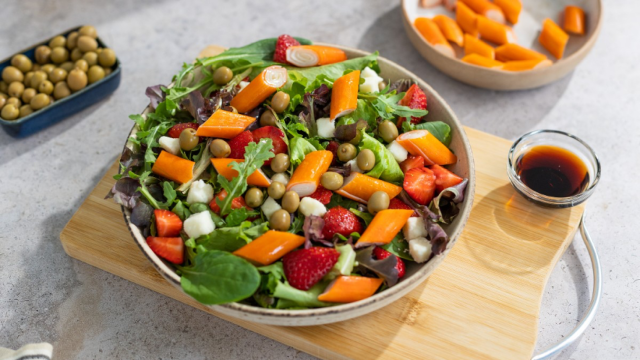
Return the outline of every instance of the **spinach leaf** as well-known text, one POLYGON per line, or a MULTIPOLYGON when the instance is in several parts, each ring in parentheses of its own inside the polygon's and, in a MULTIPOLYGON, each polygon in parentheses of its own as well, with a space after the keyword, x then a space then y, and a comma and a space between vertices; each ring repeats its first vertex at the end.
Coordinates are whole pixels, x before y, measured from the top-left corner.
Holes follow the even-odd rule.
POLYGON ((250 222, 246 221, 237 226, 231 227, 223 227, 217 228, 210 234, 201 236, 195 240, 197 244, 207 250, 218 250, 232 252, 237 250, 261 235, 268 231, 267 223, 257 225, 252 227, 250 222))
POLYGON ((451 129, 448 124, 443 122, 439 121, 426 122, 417 124, 412 124, 408 121, 404 121, 402 125, 403 132, 406 132, 414 130, 427 130, 446 146, 449 146, 451 142, 451 129))
POLYGON ((403 236, 401 232, 395 236, 391 242, 385 245, 381 246, 382 248, 403 259, 411 261, 415 261, 409 252, 409 245, 407 241, 406 241, 403 236))
POLYGON ((345 198, 340 195, 336 193, 333 193, 333 194, 330 201, 326 206, 327 209, 334 208, 332 207, 340 206, 346 209, 357 209, 360 204, 358 202, 345 198))

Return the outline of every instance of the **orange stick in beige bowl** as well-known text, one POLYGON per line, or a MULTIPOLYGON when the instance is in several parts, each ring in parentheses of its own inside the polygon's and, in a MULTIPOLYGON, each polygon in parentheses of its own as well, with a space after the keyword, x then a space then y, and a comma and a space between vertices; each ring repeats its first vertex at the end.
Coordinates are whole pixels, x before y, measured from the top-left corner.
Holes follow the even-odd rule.
POLYGON ((506 17, 509 22, 513 24, 517 24, 519 19, 520 14, 522 9, 522 5, 521 0, 494 0, 494 4, 501 8, 506 17))
POLYGON ((453 49, 436 23, 431 19, 423 17, 419 17, 414 21, 414 25, 418 31, 426 41, 430 44, 439 52, 448 57, 455 58, 455 53, 453 49))
POLYGON ((190 181, 193 176, 193 169, 195 162, 183 158, 169 153, 163 150, 162 149, 152 168, 152 172, 159 175, 182 184, 190 181))
POLYGON ((256 121, 256 118, 223 110, 219 109, 213 113, 210 118, 197 129, 196 135, 199 136, 219 138, 230 139, 244 131, 249 125, 256 121))
POLYGON ((478 54, 471 54, 463 57, 460 61, 471 64, 488 68, 497 69, 503 69, 504 63, 493 59, 482 56, 478 54))
POLYGON ((476 13, 486 17, 502 24, 506 23, 505 22, 505 16, 501 8, 493 3, 487 0, 459 0, 458 3, 463 2, 476 13))
POLYGON ((495 49, 495 55, 497 60, 502 61, 513 61, 536 60, 546 60, 547 58, 545 55, 538 52, 521 46, 516 44, 511 43, 500 46, 495 49))
POLYGON ((411 154, 415 156, 421 156, 424 158, 426 166, 437 164, 438 165, 446 165, 456 163, 457 157, 443 144, 433 135, 428 130, 413 130, 400 135, 395 140, 411 154))
POLYGON ((266 68, 232 99, 230 105, 237 109, 238 112, 243 113, 247 113, 255 108, 264 101, 281 87, 285 85, 287 81, 287 71, 283 66, 275 65, 266 68))
POLYGON ((478 15, 461 1, 459 1, 456 6, 456 20, 459 25, 464 32, 472 36, 476 37, 478 36, 477 25, 477 19, 478 15))
POLYGON ((383 282, 383 280, 379 278, 373 278, 361 276, 340 276, 331 283, 329 284, 324 293, 318 296, 318 300, 321 301, 335 303, 349 303, 365 299, 373 295, 383 282))
POLYGON ((406 223, 409 218, 413 215, 414 211, 412 210, 386 209, 377 213, 365 231, 355 245, 356 248, 362 247, 374 244, 377 245, 389 244, 406 223))
POLYGON ((558 59, 562 59, 566 45, 569 39, 569 35, 561 29, 558 25, 554 23, 551 19, 548 18, 543 21, 543 27, 538 40, 552 55, 558 59))
POLYGON ((464 36, 462 30, 455 20, 447 16, 443 15, 437 15, 432 19, 438 26, 446 39, 462 47, 464 44, 464 36))
POLYGON ((331 64, 348 60, 345 52, 339 49, 333 47, 317 45, 301 45, 299 46, 292 46, 287 49, 286 54, 287 62, 298 67, 310 67, 331 64))
POLYGON ((567 32, 578 35, 585 35, 585 14, 583 10, 579 7, 575 6, 566 6, 564 13, 564 30, 567 32))
POLYGON ((464 45, 465 55, 475 54, 491 59, 495 59, 495 52, 494 48, 481 40, 468 34, 465 34, 465 40, 464 45))
MULTIPOLYGON (((218 175, 222 176, 228 180, 231 181, 233 178, 238 176, 238 172, 229 165, 233 162, 244 162, 244 159, 215 158, 211 158, 210 160, 216 171, 218 175)), ((256 169, 247 179, 247 184, 250 185, 262 187, 269 187, 271 181, 261 169, 256 169)))
POLYGON ((373 193, 380 191, 387 193, 390 199, 394 198, 402 191, 401 187, 385 181, 366 175, 355 172, 353 172, 350 176, 344 179, 344 183, 342 187, 335 192, 338 194, 353 200, 366 204, 373 193))
POLYGON ((547 59, 539 59, 535 60, 528 60, 512 61, 508 61, 504 63, 501 69, 507 71, 521 71, 532 70, 540 68, 547 67, 552 65, 551 61, 547 59))
POLYGON ((487 40, 500 45, 516 42, 516 38, 515 34, 511 28, 507 26, 483 16, 478 16, 477 23, 477 28, 479 33, 481 37, 487 40))
POLYGON ((293 173, 287 185, 286 191, 294 191, 301 197, 313 194, 317 189, 321 177, 328 169, 333 159, 333 153, 324 149, 307 154, 303 160, 293 173))
POLYGON ((357 100, 359 88, 360 76, 360 71, 356 70, 342 76, 335 81, 332 91, 330 113, 331 120, 334 120, 339 117, 352 113, 357 107, 357 100))
POLYGON ((271 264, 296 248, 305 243, 305 237, 286 232, 271 230, 265 233, 248 244, 233 252, 234 255, 239 256, 255 264, 263 266, 271 264))

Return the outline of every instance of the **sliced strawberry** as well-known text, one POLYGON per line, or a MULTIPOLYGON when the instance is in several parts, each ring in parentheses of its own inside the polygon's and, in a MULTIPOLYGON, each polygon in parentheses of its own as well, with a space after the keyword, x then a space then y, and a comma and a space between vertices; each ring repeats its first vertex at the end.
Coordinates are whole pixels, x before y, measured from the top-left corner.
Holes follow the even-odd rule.
POLYGON ((299 42, 289 35, 284 34, 279 36, 276 43, 273 61, 281 63, 287 63, 286 58, 286 53, 287 49, 291 46, 299 46, 300 44, 299 42))
POLYGON ((229 144, 231 151, 229 158, 234 159, 244 159, 245 148, 249 143, 254 142, 253 134, 249 131, 244 131, 233 138, 229 140, 228 144, 229 144))
POLYGON ((358 217, 348 210, 340 206, 338 206, 328 210, 324 217, 325 224, 323 228, 323 237, 328 240, 332 238, 335 234, 339 234, 348 238, 352 232, 361 233, 363 229, 362 225, 358 217))
MULTIPOLYGON (((388 209, 411 210, 413 210, 413 209, 401 200, 397 198, 394 198, 390 200, 390 203, 388 209)), ((410 216, 413 217, 419 217, 419 216, 414 210, 414 213, 410 216)))
POLYGON ((380 247, 376 246, 373 251, 373 255, 375 259, 380 260, 382 260, 392 255, 396 257, 397 261, 396 270, 397 268, 398 273, 398 277, 399 279, 403 277, 405 273, 405 266, 404 261, 400 258, 380 247))
POLYGON ((183 130, 190 128, 193 129, 197 130, 199 126, 198 124, 194 123, 180 123, 171 127, 167 133, 167 137, 168 136, 172 138, 179 138, 179 137, 183 130))
POLYGON ((149 236, 146 240, 147 244, 156 255, 174 264, 182 264, 184 260, 184 241, 179 237, 155 237, 149 236))
POLYGON ((156 229, 159 237, 171 237, 178 236, 182 228, 183 223, 182 222, 178 215, 168 210, 158 209, 154 210, 156 229))
MULTIPOLYGON (((268 138, 272 140, 273 147, 272 150, 276 155, 282 153, 288 153, 288 147, 284 140, 284 134, 279 128, 272 126, 265 126, 252 131, 253 137, 255 142, 259 142, 260 139, 264 138, 268 138)), ((272 158, 264 162, 265 165, 269 165, 273 158, 272 158)))
POLYGON ((340 254, 337 250, 331 248, 313 247, 312 248, 299 250, 288 253, 283 258, 284 273, 290 285, 297 289, 306 291, 314 285, 326 275, 337 262, 340 254))
POLYGON ((331 200, 333 193, 329 190, 319 185, 316 191, 310 195, 306 196, 315 199, 322 203, 324 205, 328 205, 331 200))
MULTIPOLYGON (((216 198, 222 200, 224 200, 227 196, 227 190, 222 189, 212 200, 209 204, 210 209, 216 214, 220 214, 220 208, 216 202, 216 198)), ((245 201, 242 196, 238 196, 232 200, 231 205, 231 209, 238 209, 243 207, 250 211, 254 209, 247 206, 245 201)))
POLYGON ((413 168, 422 168, 425 166, 424 162, 424 158, 420 156, 409 155, 406 160, 403 161, 400 165, 401 170, 406 174, 406 172, 413 168))
POLYGON ((427 168, 412 168, 405 175, 403 186, 404 189, 412 199, 420 204, 425 205, 429 203, 433 199, 435 191, 435 182, 436 178, 433 172, 427 168))
MULTIPOLYGON (((416 83, 409 88, 404 97, 400 100, 398 104, 414 109, 427 110, 427 99, 425 93, 419 87, 416 83)), ((417 124, 421 122, 422 117, 412 117, 411 122, 413 124, 417 124)), ((401 127, 402 123, 407 119, 403 117, 400 117, 397 123, 398 127, 401 127)))
POLYGON ((337 150, 340 144, 338 142, 334 141, 330 141, 327 146, 326 149, 327 151, 331 151, 333 155, 333 157, 331 165, 333 166, 338 164, 338 161, 337 150))
POLYGON ((435 182, 436 186, 436 191, 440 192, 445 189, 459 184, 464 180, 452 172, 439 165, 434 165, 429 168, 433 171, 436 178, 435 182))

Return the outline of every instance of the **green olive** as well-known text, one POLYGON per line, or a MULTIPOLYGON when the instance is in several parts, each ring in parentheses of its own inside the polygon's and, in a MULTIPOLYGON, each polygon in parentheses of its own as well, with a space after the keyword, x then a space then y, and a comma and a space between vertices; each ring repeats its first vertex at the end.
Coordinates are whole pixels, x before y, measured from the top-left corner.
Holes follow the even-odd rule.
POLYGON ((31 108, 34 110, 38 110, 43 108, 47 106, 52 102, 47 94, 40 93, 33 97, 30 102, 31 108))
POLYGON ((0 93, 0 108, 1 110, 6 103, 7 99, 7 95, 3 93, 0 93))
POLYGON ((244 198, 246 203, 249 207, 256 208, 262 205, 263 199, 263 192, 259 189, 255 187, 253 187, 247 191, 244 198))
POLYGON ((375 157, 374 152, 368 149, 364 149, 358 154, 356 162, 358 167, 358 168, 364 171, 368 171, 372 169, 375 165, 375 157))
POLYGON ((87 36, 91 38, 96 39, 97 37, 97 33, 96 28, 90 25, 84 25, 86 26, 82 26, 78 31, 78 34, 81 36, 87 36))
POLYGON ((96 52, 90 51, 92 52, 88 52, 84 53, 82 59, 83 59, 87 62, 90 67, 98 64, 98 55, 96 52))
POLYGON ((71 91, 68 86, 66 82, 62 81, 55 84, 54 89, 53 95, 56 100, 58 100, 66 97, 70 95, 71 91))
POLYGON ((290 101, 290 95, 282 91, 278 91, 273 97, 271 101, 271 106, 273 110, 277 113, 281 113, 285 111, 289 105, 290 101))
POLYGON ((36 63, 34 65, 33 63, 32 70, 33 72, 37 72, 36 71, 40 70, 41 66, 40 64, 36 63))
POLYGON ((213 77, 213 82, 218 85, 224 85, 228 83, 233 77, 233 71, 229 68, 225 66, 222 66, 214 70, 213 77))
POLYGON ((277 200, 282 198, 284 195, 286 191, 286 189, 285 185, 279 182, 275 181, 273 181, 268 188, 268 195, 272 198, 277 200))
POLYGON ((73 70, 75 66, 73 62, 69 61, 67 61, 59 65, 59 69, 60 68, 66 71, 67 75, 71 70, 73 70))
POLYGON ((335 172, 326 172, 321 176, 320 181, 321 185, 325 188, 332 191, 338 190, 343 184, 344 180, 343 176, 335 172))
POLYGON ((367 204, 369 213, 374 215, 380 211, 385 210, 389 208, 390 201, 390 197, 386 192, 382 191, 375 191, 370 197, 367 204))
POLYGON ((378 84, 379 91, 380 91, 384 90, 387 86, 387 83, 384 81, 380 81, 378 84))
POLYGON ((290 213, 294 213, 298 208, 300 203, 300 199, 298 194, 296 192, 292 191, 286 191, 282 198, 281 204, 282 208, 290 213))
POLYGON ((271 216, 269 220, 269 224, 272 229, 280 231, 287 231, 290 227, 291 221, 291 217, 290 213, 283 209, 281 209, 274 212, 271 216))
POLYGON ((343 162, 347 162, 355 158, 357 154, 357 150, 355 146, 352 144, 348 143, 344 143, 339 146, 337 150, 337 155, 339 160, 343 162))
POLYGON ((378 135, 384 139, 388 144, 395 140, 398 136, 398 129, 396 125, 392 122, 387 119, 379 124, 378 129, 378 135))
POLYGON ((20 98, 24 92, 25 88, 24 84, 21 82, 15 81, 10 84, 8 88, 8 92, 7 92, 9 96, 14 97, 20 98))
POLYGON ((13 97, 9 97, 6 101, 5 107, 7 105, 13 105, 17 110, 22 104, 19 98, 13 97))
POLYGON ((68 50, 72 50, 77 47, 77 40, 79 36, 79 33, 75 31, 73 32, 71 32, 67 37, 66 42, 66 46, 68 50))
POLYGON ((21 99, 26 104, 28 104, 33 97, 37 94, 37 91, 35 89, 31 88, 28 88, 23 91, 21 99))
POLYGON ((30 105, 27 104, 20 107, 19 112, 19 118, 22 118, 27 116, 34 112, 30 105))
POLYGON ((214 157, 219 158, 226 158, 230 155, 231 151, 229 144, 224 140, 220 139, 216 139, 211 142, 210 146, 210 150, 214 157))
POLYGON ((5 81, 1 80, 0 81, 0 93, 6 93, 8 89, 8 85, 5 81))
POLYGON ((41 45, 36 48, 35 53, 35 58, 37 63, 41 64, 45 64, 50 62, 50 60, 51 48, 45 45, 41 45))
POLYGON ((105 48, 99 53, 98 60, 101 66, 102 66, 106 68, 110 67, 114 65, 116 61, 116 57, 115 53, 112 49, 108 48, 105 48))
POLYGON ((33 71, 28 71, 30 72, 25 73, 23 83, 25 86, 26 87, 30 87, 31 81, 31 79, 34 73, 33 71))
POLYGON ((55 69, 55 65, 51 64, 46 64, 41 66, 40 71, 42 71, 48 75, 46 76, 48 76, 50 72, 54 69, 55 69))
POLYGON ((274 172, 279 173, 284 172, 289 168, 290 164, 289 156, 288 155, 284 153, 280 153, 275 156, 272 160, 271 165, 270 163, 271 168, 274 172))
POLYGON ((57 47, 52 49, 50 56, 51 61, 55 64, 60 64, 68 60, 69 58, 69 53, 67 49, 63 47, 57 47))
POLYGON ((100 55, 102 53, 103 49, 104 48, 100 48, 100 47, 95 50, 95 51, 97 55, 100 55))
POLYGON ((19 116, 19 111, 18 107, 17 107, 12 104, 8 104, 3 107, 1 113, 0 111, 0 116, 5 120, 14 120, 18 118, 19 116))
POLYGON ((196 130, 192 128, 187 128, 180 133, 179 140, 181 149, 186 150, 184 151, 189 151, 195 148, 198 144, 199 138, 196 134, 196 130))
POLYGON ((68 73, 65 69, 59 68, 54 68, 49 74, 49 79, 52 83, 56 84, 57 83, 66 80, 67 75, 68 73))
POLYGON ((22 54, 16 54, 11 60, 11 65, 19 69, 21 72, 25 73, 30 72, 33 66, 32 62, 29 58, 22 54))
POLYGON ((37 70, 39 71, 35 71, 31 78, 30 85, 31 88, 37 89, 41 82, 46 81, 48 78, 48 74, 41 70, 37 70))
POLYGON ((69 73, 67 77, 67 84, 70 90, 74 91, 74 92, 86 87, 88 81, 86 73, 80 69, 76 68, 69 73))
POLYGON ((67 42, 67 40, 64 36, 60 35, 57 36, 50 40, 49 44, 48 44, 50 48, 61 47, 65 47, 67 42))
POLYGON ((87 73, 89 84, 96 82, 104 78, 105 77, 105 73, 103 68, 97 65, 92 65, 89 69, 87 73))
POLYGON ((356 134, 356 136, 351 140, 348 142, 354 145, 358 145, 362 140, 362 133, 361 131, 357 131, 356 134))
POLYGON ((80 59, 76 61, 74 65, 74 68, 78 69, 86 73, 88 71, 89 67, 87 62, 83 59, 80 59))
POLYGON ((73 49, 70 54, 70 60, 74 62, 75 62, 81 59, 83 54, 81 50, 77 47, 73 49))
POLYGON ((38 85, 38 90, 39 92, 44 94, 49 95, 53 92, 54 88, 54 87, 51 81, 46 80, 46 81, 41 82, 39 86, 38 85))
POLYGON ((268 109, 264 111, 260 117, 260 125, 263 126, 276 126, 277 120, 276 116, 275 116, 271 110, 268 109))
POLYGON ((2 74, 2 78, 5 83, 10 84, 13 82, 17 81, 21 82, 24 80, 24 76, 22 72, 17 68, 13 66, 8 66, 3 69, 2 74))
POLYGON ((84 53, 96 50, 98 46, 97 41, 93 38, 89 36, 84 35, 80 35, 77 41, 77 47, 84 53))

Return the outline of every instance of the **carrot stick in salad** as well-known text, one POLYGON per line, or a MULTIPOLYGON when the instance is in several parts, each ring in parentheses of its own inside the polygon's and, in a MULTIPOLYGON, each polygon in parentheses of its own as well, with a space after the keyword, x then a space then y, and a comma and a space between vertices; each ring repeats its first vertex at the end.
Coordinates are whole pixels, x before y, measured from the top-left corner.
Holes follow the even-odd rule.
POLYGON ((397 196, 402 190, 402 188, 393 184, 373 177, 355 172, 353 172, 350 176, 344 179, 344 182, 342 187, 336 191, 339 194, 344 197, 366 204, 373 193, 379 191, 383 191, 387 193, 391 199, 397 196))
POLYGON ((550 19, 548 17, 543 23, 543 27, 539 37, 539 41, 552 55, 558 59, 562 59, 566 45, 569 39, 569 35, 550 19))
POLYGON ((333 86, 331 99, 330 116, 331 120, 334 120, 339 117, 349 114, 355 110, 357 106, 357 98, 359 89, 360 71, 356 70, 342 76, 335 81, 333 86))
MULTIPOLYGON (((218 174, 224 177, 228 180, 231 181, 234 177, 238 176, 238 172, 236 170, 229 166, 232 162, 244 162, 244 159, 215 158, 210 158, 211 162, 215 169, 218 174)), ((262 187, 267 187, 271 184, 271 180, 267 177, 261 169, 258 169, 250 175, 247 179, 247 184, 262 187)))
POLYGON ((419 17, 414 21, 414 25, 418 31, 426 41, 434 47, 434 49, 446 56, 451 57, 455 57, 455 52, 436 23, 431 19, 423 17, 419 17))
POLYGON ((489 59, 495 59, 495 52, 494 48, 483 41, 467 34, 465 34, 465 38, 464 45, 465 55, 476 54, 485 57, 489 59))
POLYGON ((169 153, 163 150, 162 149, 152 168, 152 172, 171 180, 181 183, 185 183, 191 180, 193 176, 193 170, 195 162, 183 158, 169 153))
POLYGON ((543 54, 538 52, 524 47, 517 44, 510 43, 500 46, 495 49, 495 55, 497 60, 502 61, 513 61, 536 60, 545 60, 548 58, 543 54))
POLYGON ((462 47, 464 44, 464 36, 462 30, 455 20, 447 16, 443 15, 437 15, 432 19, 438 26, 442 32, 446 39, 462 47))
POLYGON ((523 71, 536 69, 553 65, 551 61, 547 59, 539 59, 535 60, 531 60, 509 61, 505 62, 501 70, 510 71, 523 71))
POLYGON ((464 32, 472 36, 476 37, 478 36, 477 23, 477 19, 478 15, 466 5, 462 1, 458 1, 456 7, 456 20, 459 25, 464 32))
POLYGON ((470 54, 462 58, 461 61, 471 64, 484 67, 495 69, 501 69, 505 65, 502 62, 482 56, 478 54, 470 54))
POLYGON ((252 117, 219 109, 213 113, 210 118, 197 129, 196 135, 199 136, 228 139, 232 138, 244 131, 249 125, 257 120, 253 117, 252 117))
POLYGON ((333 47, 316 45, 300 45, 298 46, 292 46, 287 49, 286 54, 286 59, 288 63, 298 67, 308 67, 326 65, 344 61, 347 60, 346 53, 342 50, 333 47))
POLYGON ((406 223, 409 218, 414 214, 414 210, 388 209, 378 212, 355 245, 355 248, 367 246, 374 244, 378 245, 390 243, 406 223))
POLYGON ((457 157, 441 142, 427 130, 413 130, 400 135, 396 140, 402 146, 411 154, 415 156, 422 156, 425 161, 425 166, 429 166, 435 164, 440 165, 444 165, 456 163, 457 157))
POLYGON ((257 107, 280 88, 286 84, 287 80, 287 71, 283 66, 275 65, 265 69, 231 100, 230 105, 237 109, 241 113, 246 113, 257 107))
POLYGON ((585 31, 585 14, 583 10, 579 7, 575 6, 566 6, 564 13, 564 24, 563 26, 565 31, 571 33, 578 35, 584 35, 585 31))
POLYGON ((328 286, 322 294, 318 296, 318 300, 321 301, 335 303, 349 303, 365 299, 373 295, 384 281, 379 278, 374 278, 359 276, 340 276, 331 283, 328 286))
POLYGON ((516 38, 515 34, 510 27, 495 21, 483 16, 478 16, 477 24, 477 28, 480 35, 483 38, 494 43, 501 45, 515 42, 516 38))
POLYGON ((494 4, 501 8, 508 21, 513 24, 517 24, 519 19, 520 14, 522 9, 522 5, 521 0, 494 0, 494 4))
POLYGON ((505 16, 501 8, 495 4, 487 0, 460 0, 459 3, 462 2, 464 3, 476 13, 483 16, 500 23, 503 24, 505 23, 505 16))
POLYGON ((316 191, 320 181, 320 177, 326 172, 330 166, 333 159, 333 155, 331 151, 323 150, 308 153, 303 160, 293 173, 287 185, 286 190, 295 192, 301 197, 311 195, 316 191))
POLYGON ((241 257, 255 264, 266 266, 276 261, 291 251, 305 243, 305 237, 286 232, 271 230, 265 233, 248 244, 233 252, 234 255, 241 257))

